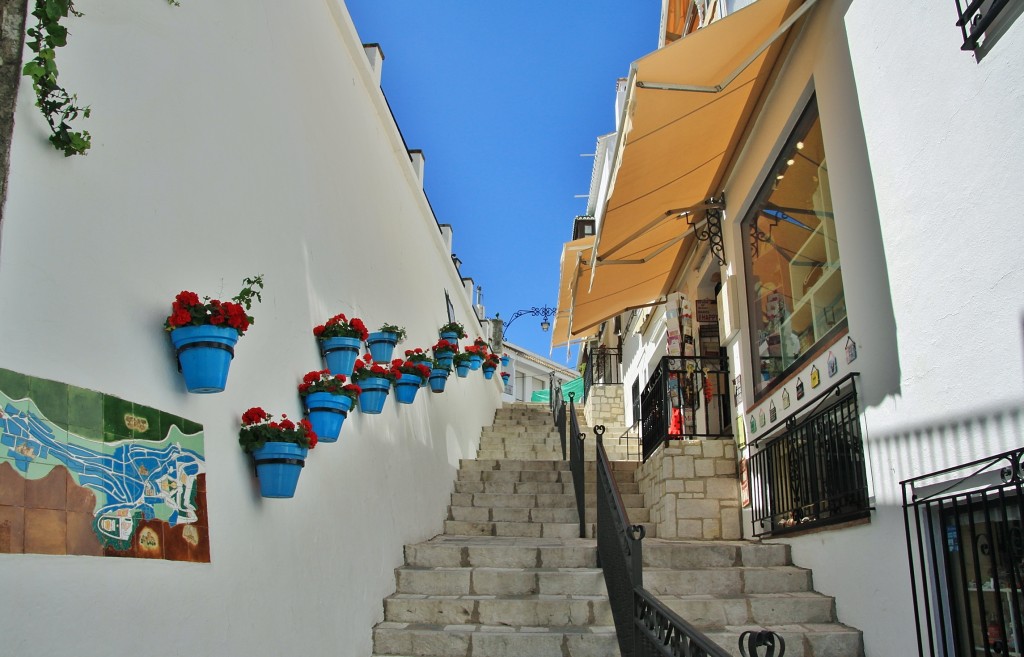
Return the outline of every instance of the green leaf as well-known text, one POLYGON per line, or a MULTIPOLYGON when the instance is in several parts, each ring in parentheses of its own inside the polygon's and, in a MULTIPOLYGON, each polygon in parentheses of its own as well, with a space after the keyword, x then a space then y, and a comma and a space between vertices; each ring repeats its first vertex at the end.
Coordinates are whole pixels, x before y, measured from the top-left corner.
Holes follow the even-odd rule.
POLYGON ((23 75, 33 77, 42 76, 45 72, 45 68, 39 65, 34 59, 25 64, 23 71, 23 75))

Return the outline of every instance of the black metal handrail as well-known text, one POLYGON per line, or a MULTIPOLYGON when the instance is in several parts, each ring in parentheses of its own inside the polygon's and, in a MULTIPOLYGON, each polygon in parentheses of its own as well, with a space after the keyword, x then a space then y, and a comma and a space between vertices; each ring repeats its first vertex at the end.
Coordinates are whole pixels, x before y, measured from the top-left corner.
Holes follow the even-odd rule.
MULTIPOLYGON (((603 443, 604 425, 594 426, 597 457, 597 529, 596 533, 599 564, 603 571, 620 650, 621 657, 728 657, 729 653, 666 606, 643 587, 642 541, 645 535, 644 526, 630 524, 603 443)), ((740 638, 740 650, 743 655, 755 656, 757 647, 767 647, 766 657, 774 657, 776 644, 781 648, 779 657, 785 653, 784 641, 776 634, 766 631, 744 633, 740 638)))
MULTIPOLYGON (((552 413, 554 425, 558 429, 563 460, 567 458, 566 443, 565 403, 561 386, 557 385, 550 388, 550 406, 552 413)), ((555 377, 553 372, 549 376, 549 381, 554 381, 555 377)))
POLYGON ((1006 655, 1019 653, 1024 615, 1024 498, 1024 448, 1017 449, 903 481, 903 507, 919 656, 962 654, 1006 655))
POLYGON ((584 388, 583 397, 584 402, 588 399, 591 387, 595 385, 621 385, 621 350, 601 346, 585 354, 584 388))
POLYGON ((585 481, 584 446, 585 434, 581 433, 574 403, 575 393, 570 391, 568 409, 568 421, 562 421, 568 428, 570 470, 572 474, 575 497, 579 520, 579 538, 586 538, 585 501, 585 481))
POLYGON ((769 534, 773 535, 867 517, 871 512, 856 385, 855 372, 830 387, 812 409, 804 409, 786 419, 779 429, 752 443, 754 450, 748 464, 750 481, 753 534, 757 536, 769 534))
POLYGON ((728 390, 729 373, 727 356, 722 355, 713 357, 677 356, 664 356, 652 374, 640 395, 642 451, 645 462, 664 441, 675 439, 714 438, 733 439, 730 397, 728 390))

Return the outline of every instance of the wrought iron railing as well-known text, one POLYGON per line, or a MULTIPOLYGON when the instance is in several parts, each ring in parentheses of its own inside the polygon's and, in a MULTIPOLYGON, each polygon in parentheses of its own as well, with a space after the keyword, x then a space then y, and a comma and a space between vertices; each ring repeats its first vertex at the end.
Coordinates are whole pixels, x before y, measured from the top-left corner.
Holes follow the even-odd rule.
POLYGON ((567 437, 569 444, 569 452, 570 470, 572 474, 576 505, 579 519, 579 538, 586 538, 585 496, 584 435, 580 430, 578 419, 574 403, 575 393, 570 392, 567 414, 569 418, 564 422, 567 426, 567 437))
POLYGON ((1020 655, 1024 646, 1024 447, 903 481, 904 518, 909 558, 919 656, 982 655, 1020 655))
POLYGON ((678 439, 733 438, 732 418, 728 385, 729 375, 727 358, 723 355, 714 357, 663 357, 653 372, 640 396, 641 430, 644 462, 666 440, 678 439))
MULTIPOLYGON (((598 562, 603 571, 620 650, 621 657, 728 657, 729 653, 666 606, 643 587, 642 541, 646 532, 642 525, 631 525, 622 502, 603 444, 604 426, 594 426, 597 456, 597 489, 596 493, 598 562)), ((779 647, 778 657, 784 656, 785 644, 781 637, 765 630, 744 632, 739 639, 740 654, 751 657, 762 654, 758 648, 765 647, 764 657, 774 657, 779 647)))
POLYGON ((567 456, 566 447, 566 405, 562 396, 562 391, 560 387, 556 391, 552 389, 552 398, 555 399, 557 394, 556 402, 552 404, 554 426, 558 429, 562 454, 562 459, 565 460, 567 456))
POLYGON ((601 346, 585 354, 584 388, 583 401, 587 401, 591 388, 595 385, 621 385, 621 350, 601 346))
POLYGON ((1010 4, 1009 0, 955 0, 958 15, 957 26, 961 28, 963 39, 962 50, 977 50, 982 37, 1002 11, 1010 4))
POLYGON ((821 400, 811 409, 785 419, 778 430, 752 443, 753 452, 748 464, 754 537, 768 534, 776 535, 807 528, 867 517, 871 511, 859 414, 855 374, 850 374, 825 391, 821 400))

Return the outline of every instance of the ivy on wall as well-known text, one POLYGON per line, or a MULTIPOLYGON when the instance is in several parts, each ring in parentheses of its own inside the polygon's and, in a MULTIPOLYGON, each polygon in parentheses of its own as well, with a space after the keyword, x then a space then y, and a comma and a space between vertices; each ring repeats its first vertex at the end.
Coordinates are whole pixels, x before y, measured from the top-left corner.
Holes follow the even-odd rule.
MULTIPOLYGON (((70 93, 58 83, 58 70, 55 59, 56 49, 67 44, 68 29, 60 23, 70 15, 78 17, 83 15, 75 9, 72 0, 34 0, 34 8, 31 14, 37 22, 26 30, 28 47, 35 53, 35 57, 23 65, 23 74, 32 79, 37 105, 48 123, 51 133, 49 140, 54 148, 68 156, 85 153, 91 147, 91 136, 87 130, 74 131, 69 122, 79 118, 89 118, 91 107, 79 105, 77 95, 70 93)), ((167 0, 168 4, 178 6, 178 0, 167 0)))

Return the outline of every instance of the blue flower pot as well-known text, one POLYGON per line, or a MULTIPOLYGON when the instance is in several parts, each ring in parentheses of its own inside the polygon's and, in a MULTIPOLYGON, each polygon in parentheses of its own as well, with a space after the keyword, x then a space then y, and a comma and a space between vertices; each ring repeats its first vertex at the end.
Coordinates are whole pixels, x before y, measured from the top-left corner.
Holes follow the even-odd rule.
POLYGON ((387 378, 379 377, 372 377, 356 382, 362 388, 362 392, 359 396, 359 407, 361 412, 368 414, 381 414, 391 386, 390 382, 387 378))
POLYGON ((456 366, 457 376, 460 378, 466 378, 471 368, 469 363, 462 363, 457 365, 456 366))
POLYGON ((507 367, 509 363, 510 359, 508 356, 502 356, 501 359, 501 363, 503 367, 507 367))
POLYGON ((450 373, 447 369, 433 369, 429 381, 432 392, 437 393, 444 392, 447 380, 450 373))
POLYGON ((346 395, 337 395, 326 392, 316 392, 306 396, 305 403, 309 420, 320 442, 332 443, 337 441, 344 421, 352 405, 352 399, 346 395))
POLYGON ((398 343, 398 334, 390 332, 371 332, 367 338, 366 345, 374 361, 378 363, 389 363, 392 359, 395 347, 398 343))
POLYGON ((476 371, 480 368, 484 360, 482 356, 476 355, 472 355, 469 363, 469 367, 471 371, 476 371))
POLYGON ((504 384, 507 385, 510 377, 506 375, 504 375, 501 377, 504 384))
POLYGON ((483 367, 483 373, 486 380, 491 380, 497 368, 489 367, 483 367))
POLYGON ((359 355, 362 343, 359 338, 345 337, 333 337, 320 340, 322 354, 327 367, 333 375, 342 374, 347 377, 351 376, 355 361, 359 355))
POLYGON ((439 335, 441 339, 443 339, 454 344, 457 344, 459 339, 458 334, 454 332, 441 332, 439 335))
POLYGON ((438 366, 445 368, 451 367, 454 359, 454 353, 450 352, 446 352, 438 353, 435 352, 435 361, 438 366))
POLYGON ((261 448, 253 451, 252 454, 258 475, 261 495, 268 498, 291 498, 294 494, 299 476, 304 465, 306 455, 308 450, 294 443, 286 442, 268 442, 261 448))
POLYGON ((176 351, 179 367, 184 377, 187 390, 191 393, 216 393, 225 390, 230 364, 239 335, 235 328, 207 325, 202 326, 186 326, 173 330, 170 336, 176 351))
POLYGON ((406 373, 402 375, 400 379, 395 383, 396 402, 403 404, 411 404, 415 401, 416 394, 423 383, 423 378, 419 376, 406 373))

